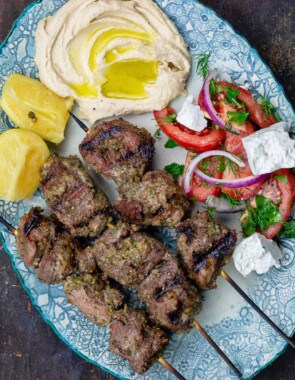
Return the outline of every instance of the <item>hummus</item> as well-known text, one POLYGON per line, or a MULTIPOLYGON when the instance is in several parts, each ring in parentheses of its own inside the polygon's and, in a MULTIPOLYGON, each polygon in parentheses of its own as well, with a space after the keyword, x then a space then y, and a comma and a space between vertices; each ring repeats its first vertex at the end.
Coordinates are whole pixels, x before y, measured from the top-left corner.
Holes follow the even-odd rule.
POLYGON ((97 120, 111 116, 133 113, 141 113, 163 108, 178 95, 185 93, 186 81, 190 71, 190 57, 185 43, 175 27, 152 0, 70 0, 52 16, 41 21, 36 32, 36 59, 41 81, 54 92, 63 97, 72 96, 78 103, 81 117, 93 123, 97 120))

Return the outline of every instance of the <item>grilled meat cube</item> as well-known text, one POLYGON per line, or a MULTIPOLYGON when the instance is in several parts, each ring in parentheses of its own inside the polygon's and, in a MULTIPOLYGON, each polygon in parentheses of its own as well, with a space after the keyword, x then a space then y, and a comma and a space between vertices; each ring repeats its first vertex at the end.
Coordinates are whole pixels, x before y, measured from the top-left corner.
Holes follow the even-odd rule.
POLYGON ((21 218, 18 227, 16 240, 18 252, 28 266, 37 268, 42 257, 51 247, 52 243, 55 239, 55 223, 50 219, 42 215, 43 208, 37 207, 31 209, 28 213, 21 218))
POLYGON ((151 164, 154 151, 154 140, 146 129, 137 127, 120 118, 116 120, 105 122, 91 129, 79 146, 80 153, 90 168, 99 173, 103 174, 107 177, 112 179, 118 184, 127 182, 140 181, 145 172, 150 169, 151 164))
POLYGON ((43 167, 41 176, 42 178, 41 184, 44 196, 46 201, 53 211, 56 216, 70 231, 75 236, 83 236, 96 237, 104 230, 109 220, 110 208, 110 204, 104 193, 95 187, 90 177, 84 169, 80 160, 76 156, 64 157, 60 157, 53 155, 43 167))
POLYGON ((128 360, 131 366, 137 373, 141 374, 147 371, 154 363, 163 350, 164 346, 168 343, 168 336, 162 329, 152 324, 147 318, 143 310, 135 309, 130 309, 126 308, 117 312, 114 315, 115 320, 110 324, 110 351, 115 354, 120 356, 128 360))
POLYGON ((92 273, 96 271, 97 267, 93 253, 87 248, 83 249, 78 250, 75 258, 77 263, 77 271, 79 274, 83 274, 92 273))
POLYGON ((192 280, 196 283, 197 287, 201 289, 210 289, 216 287, 216 279, 220 272, 222 266, 230 261, 237 239, 236 232, 229 229, 219 222, 211 218, 207 212, 197 212, 189 219, 177 225, 177 230, 179 234, 177 245, 182 257, 184 263, 192 280))
POLYGON ((145 233, 132 231, 131 227, 123 223, 119 222, 117 226, 112 229, 107 229, 101 237, 95 241, 94 245, 88 249, 94 256, 97 263, 101 270, 121 284, 126 286, 135 287, 140 284, 156 264, 161 261, 166 252, 165 248, 159 241, 145 233))
POLYGON ((118 190, 120 194, 115 206, 116 211, 120 214, 122 218, 130 222, 145 225, 173 227, 185 217, 190 209, 190 203, 182 189, 170 174, 161 170, 157 170, 146 173, 143 177, 141 183, 132 184, 126 183, 120 186, 118 190))
POLYGON ((145 303, 151 319, 162 326, 171 330, 177 331, 181 331, 189 329, 195 313, 199 312, 201 308, 201 299, 195 286, 188 281, 179 265, 177 258, 169 253, 167 253, 163 260, 154 268, 143 282, 138 286, 138 296, 141 301, 145 303))
POLYGON ((17 237, 17 247, 20 254, 23 258, 27 265, 36 268, 36 275, 42 281, 48 284, 53 284, 61 282, 67 276, 71 274, 75 271, 75 254, 77 250, 77 245, 75 241, 71 236, 57 221, 52 218, 46 217, 41 214, 43 210, 39 207, 30 209, 30 212, 21 218, 19 225, 17 237))
POLYGON ((97 275, 87 274, 82 275, 70 275, 65 281, 64 285, 65 293, 68 298, 68 302, 76 306, 88 319, 97 324, 104 326, 108 325, 112 318, 114 311, 120 308, 124 301, 124 295, 116 288, 110 285, 108 281, 104 280, 97 275))

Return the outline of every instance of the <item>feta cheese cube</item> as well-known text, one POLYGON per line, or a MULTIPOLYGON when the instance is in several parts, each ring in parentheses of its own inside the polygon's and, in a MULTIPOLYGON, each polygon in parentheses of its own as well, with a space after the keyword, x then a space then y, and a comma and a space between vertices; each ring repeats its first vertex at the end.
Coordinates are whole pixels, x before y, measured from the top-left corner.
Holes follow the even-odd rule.
POLYGON ((207 121, 204 116, 204 114, 200 107, 196 103, 196 101, 193 96, 188 96, 184 102, 182 107, 178 114, 177 118, 176 120, 183 125, 189 129, 193 130, 197 132, 201 132, 203 130, 207 127, 207 121))
POLYGON ((259 175, 273 172, 279 169, 286 168, 291 168, 295 167, 295 140, 291 139, 288 133, 290 126, 287 122, 281 122, 269 127, 258 131, 242 139, 243 144, 245 149, 251 170, 254 175, 259 175))
POLYGON ((280 249, 276 243, 273 240, 269 239, 258 233, 254 233, 254 234, 247 238, 242 241, 235 249, 233 256, 234 263, 237 270, 245 277, 255 270, 259 274, 263 274, 267 272, 272 266, 279 268, 280 266, 279 260, 283 257, 280 249))

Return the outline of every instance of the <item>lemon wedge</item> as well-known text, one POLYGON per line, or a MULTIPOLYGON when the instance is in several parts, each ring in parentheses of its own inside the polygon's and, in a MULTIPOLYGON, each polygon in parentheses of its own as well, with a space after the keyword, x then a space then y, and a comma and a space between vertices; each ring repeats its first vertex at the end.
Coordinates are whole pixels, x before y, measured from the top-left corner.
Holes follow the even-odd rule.
POLYGON ((16 129, 6 131, 0 135, 0 198, 9 201, 23 200, 32 196, 40 184, 40 175, 41 169, 50 156, 49 150, 45 142, 37 135, 28 131, 16 129))
POLYGON ((34 132, 45 140, 58 144, 62 142, 64 138, 64 132, 69 116, 68 111, 72 109, 74 101, 73 98, 61 98, 39 81, 19 74, 11 74, 3 88, 2 97, 0 100, 0 106, 14 123, 17 127, 34 132))

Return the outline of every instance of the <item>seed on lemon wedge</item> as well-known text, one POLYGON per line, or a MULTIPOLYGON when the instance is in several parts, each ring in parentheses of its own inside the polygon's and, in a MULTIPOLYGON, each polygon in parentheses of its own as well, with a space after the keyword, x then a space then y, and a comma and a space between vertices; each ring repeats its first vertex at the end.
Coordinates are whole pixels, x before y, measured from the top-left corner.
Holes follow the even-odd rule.
POLYGON ((2 97, 0 100, 0 106, 14 123, 19 128, 31 131, 37 134, 45 140, 58 144, 62 142, 64 138, 64 132, 69 116, 68 111, 72 109, 74 101, 73 98, 62 98, 47 88, 44 84, 37 80, 18 74, 11 74, 3 88, 2 97))
POLYGON ((0 198, 10 201, 22 200, 31 197, 37 189, 40 183, 40 173, 42 168, 50 155, 49 149, 44 141, 37 135, 28 131, 17 129, 11 129, 0 135, 0 198))

